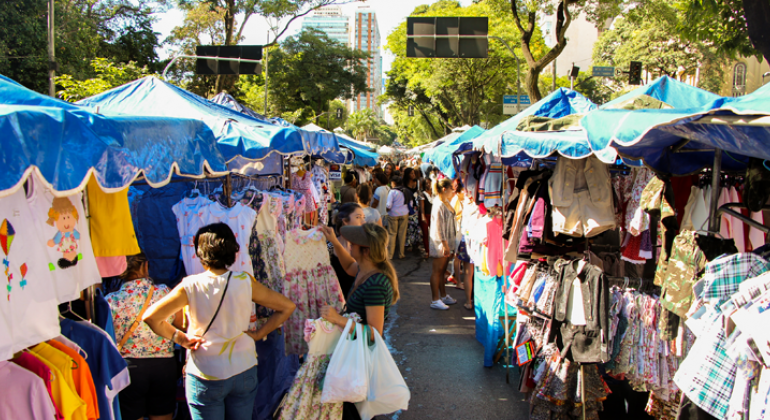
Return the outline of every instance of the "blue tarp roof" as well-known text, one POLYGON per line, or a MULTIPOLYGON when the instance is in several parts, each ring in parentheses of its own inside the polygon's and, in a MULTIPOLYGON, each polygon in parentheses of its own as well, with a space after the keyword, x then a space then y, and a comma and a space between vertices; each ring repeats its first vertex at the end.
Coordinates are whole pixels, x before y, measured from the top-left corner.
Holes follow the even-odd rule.
POLYGON ((150 184, 159 186, 169 181, 173 174, 201 177, 206 171, 223 176, 227 170, 223 157, 217 149, 213 133, 208 127, 199 121, 179 118, 110 116, 94 114, 79 106, 34 92, 5 77, 0 76, 0 163, 0 189, 3 195, 10 194, 22 185, 28 172, 36 168, 51 188, 65 195, 83 189, 92 170, 100 185, 107 190, 118 190, 127 186, 142 173, 150 184))
POLYGON ((473 140, 486 131, 482 128, 478 126, 474 126, 462 133, 457 137, 438 146, 430 150, 428 161, 432 163, 443 173, 450 178, 455 178, 456 172, 453 160, 454 155, 462 146, 471 144, 473 140))
POLYGON ((308 154, 321 156, 328 152, 339 152, 339 147, 335 139, 304 138, 299 128, 278 126, 269 121, 250 116, 213 102, 154 77, 149 76, 124 85, 79 102, 82 105, 99 108, 100 113, 114 115, 118 114, 178 117, 198 119, 208 125, 215 134, 220 151, 228 161, 238 156, 259 161, 274 152, 281 154, 308 154))
POLYGON ((352 152, 352 156, 349 156, 345 163, 352 163, 361 166, 376 166, 379 155, 377 152, 369 149, 364 145, 340 135, 335 134, 324 129, 314 124, 309 124, 301 128, 305 131, 321 134, 329 136, 334 136, 337 140, 340 146, 344 147, 352 152))
MULTIPOLYGON (((768 96, 768 91, 761 92, 741 104, 740 100, 722 97, 664 76, 650 84, 636 89, 623 96, 604 105, 600 109, 585 116, 580 123, 586 130, 591 148, 596 151, 613 147, 627 160, 639 160, 657 171, 678 175, 693 173, 713 164, 715 146, 739 154, 747 155, 762 149, 762 144, 747 138, 735 138, 734 133, 741 130, 730 129, 734 134, 728 134, 724 129, 697 127, 688 123, 705 113, 714 112, 733 102, 747 111, 754 107, 762 108, 762 96, 768 96), (661 101, 673 107, 672 109, 642 109, 638 110, 612 109, 618 105, 641 95, 645 95, 661 101), (700 131, 700 142, 685 143, 682 138, 687 133, 683 130, 694 133, 700 131), (682 151, 674 153, 671 147, 681 147, 682 151), (724 135, 717 135, 722 130, 724 135), (673 127, 661 128, 668 125, 673 127)), ((721 164, 724 170, 740 171, 745 169, 746 157, 725 155, 721 164)), ((770 100, 764 100, 765 112, 770 112, 770 100)))
POLYGON ((574 114, 584 114, 597 109, 596 105, 578 92, 564 88, 560 88, 545 97, 525 110, 486 132, 474 140, 472 146, 474 150, 480 150, 507 158, 511 158, 522 153, 527 156, 540 158, 548 156, 555 152, 567 157, 576 158, 586 157, 592 153, 588 145, 585 133, 579 130, 540 132, 531 132, 517 131, 516 129, 521 120, 528 116, 538 116, 552 118, 560 118, 574 114))

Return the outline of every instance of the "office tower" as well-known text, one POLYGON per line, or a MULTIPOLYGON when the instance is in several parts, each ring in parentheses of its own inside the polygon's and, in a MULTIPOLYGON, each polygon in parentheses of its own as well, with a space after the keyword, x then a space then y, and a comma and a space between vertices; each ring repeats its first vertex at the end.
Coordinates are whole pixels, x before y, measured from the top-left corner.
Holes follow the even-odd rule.
POLYGON ((366 6, 362 6, 355 10, 354 21, 354 27, 353 48, 369 52, 372 57, 367 64, 368 73, 367 76, 367 84, 372 91, 370 92, 357 95, 356 99, 352 107, 353 112, 368 108, 374 110, 376 115, 381 116, 382 114, 381 108, 377 103, 377 99, 382 93, 382 55, 380 49, 381 43, 380 34, 377 22, 377 17, 375 11, 366 6))
POLYGON ((324 33, 333 40, 351 48, 351 20, 349 16, 343 15, 341 6, 324 6, 314 11, 313 14, 304 18, 302 24, 302 30, 310 28, 324 33))

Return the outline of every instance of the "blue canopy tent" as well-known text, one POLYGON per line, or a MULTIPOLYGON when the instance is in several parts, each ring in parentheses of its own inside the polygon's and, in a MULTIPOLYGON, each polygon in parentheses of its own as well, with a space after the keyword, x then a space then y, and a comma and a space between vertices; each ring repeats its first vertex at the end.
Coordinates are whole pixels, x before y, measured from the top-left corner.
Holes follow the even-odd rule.
POLYGON ((262 160, 275 153, 282 155, 297 154, 323 155, 327 153, 339 153, 339 147, 335 139, 320 142, 315 138, 306 138, 297 127, 282 127, 271 122, 250 116, 213 102, 156 78, 149 76, 83 100, 77 104, 99 109, 99 112, 111 115, 137 115, 179 117, 197 119, 208 125, 215 134, 220 151, 228 162, 239 156, 251 160, 262 160))
POLYGON ((11 193, 22 185, 30 171, 36 170, 54 191, 66 195, 83 189, 92 171, 101 186, 107 191, 117 191, 125 188, 141 175, 152 185, 158 187, 167 184, 174 174, 202 178, 209 174, 224 176, 227 168, 223 157, 217 148, 213 133, 207 126, 199 121, 179 118, 108 116, 94 114, 79 106, 34 92, 7 78, 0 76, 0 136, 3 145, 0 154, 3 164, 0 170, 0 190, 4 196, 11 193))
POLYGON ((473 127, 457 136, 453 139, 442 144, 430 150, 430 154, 426 153, 427 156, 426 161, 432 163, 443 173, 448 177, 452 179, 456 177, 456 170, 453 158, 454 154, 464 145, 470 145, 475 138, 486 131, 477 125, 473 127))
MULTIPOLYGON (((585 132, 578 129, 569 129, 558 131, 520 131, 516 129, 525 117, 536 116, 556 119, 576 114, 586 114, 597 109, 596 105, 579 93, 565 88, 560 88, 545 97, 525 110, 482 134, 473 141, 472 145, 461 148, 460 152, 472 149, 481 151, 503 157, 505 164, 512 164, 519 161, 526 161, 535 158, 544 158, 556 152, 563 156, 576 159, 589 156, 593 152, 588 145, 585 132)), ((607 158, 614 159, 614 153, 607 151, 607 158)))
MULTIPOLYGON (((694 173, 714 163, 714 148, 724 148, 736 154, 722 156, 720 164, 722 169, 730 171, 744 171, 748 155, 768 149, 744 136, 745 143, 726 133, 724 128, 698 129, 696 120, 709 113, 733 112, 723 107, 732 102, 737 102, 736 98, 725 98, 664 76, 650 84, 636 89, 604 105, 600 109, 585 116, 579 123, 586 131, 591 149, 598 152, 614 147, 627 163, 634 159, 659 172, 678 175, 694 173), (641 97, 654 99, 664 104, 656 109, 627 109, 627 103, 641 97), (688 141, 688 133, 692 133, 693 141, 688 141), (719 131, 723 131, 724 136, 715 136, 719 131), (698 137, 693 133, 702 131, 698 137)), ((761 103, 762 91, 747 100, 743 106, 738 102, 738 107, 743 107, 747 111, 761 103)), ((732 129, 733 134, 741 130, 732 129)), ((764 89, 764 97, 769 92, 764 89)))
POLYGON ((309 124, 302 127, 303 130, 335 136, 340 146, 352 151, 352 157, 345 162, 361 166, 376 166, 379 156, 377 152, 371 150, 364 145, 346 137, 346 136, 335 134, 324 129, 314 124, 309 124))

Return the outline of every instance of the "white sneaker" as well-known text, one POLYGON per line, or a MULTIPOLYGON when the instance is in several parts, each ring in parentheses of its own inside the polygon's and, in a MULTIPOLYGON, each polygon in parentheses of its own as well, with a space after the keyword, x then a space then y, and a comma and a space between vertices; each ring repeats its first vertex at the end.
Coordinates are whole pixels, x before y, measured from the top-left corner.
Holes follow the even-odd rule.
POLYGON ((441 298, 441 300, 444 304, 448 305, 452 305, 457 303, 457 301, 447 294, 445 297, 441 298))
POLYGON ((431 303, 430 307, 433 309, 443 310, 447 310, 450 308, 441 300, 436 300, 431 303))

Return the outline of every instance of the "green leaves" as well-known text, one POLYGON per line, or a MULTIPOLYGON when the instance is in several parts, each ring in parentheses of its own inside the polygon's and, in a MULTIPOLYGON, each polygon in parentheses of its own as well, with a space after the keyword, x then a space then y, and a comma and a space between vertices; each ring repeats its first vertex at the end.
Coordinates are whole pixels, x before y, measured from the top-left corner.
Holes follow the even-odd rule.
POLYGON ((56 85, 63 87, 56 93, 60 98, 70 102, 74 102, 103 92, 113 88, 127 83, 152 74, 146 67, 139 67, 133 62, 116 64, 108 59, 102 58, 96 58, 90 62, 97 76, 93 78, 85 80, 77 80, 71 75, 66 74, 56 77, 56 85))

